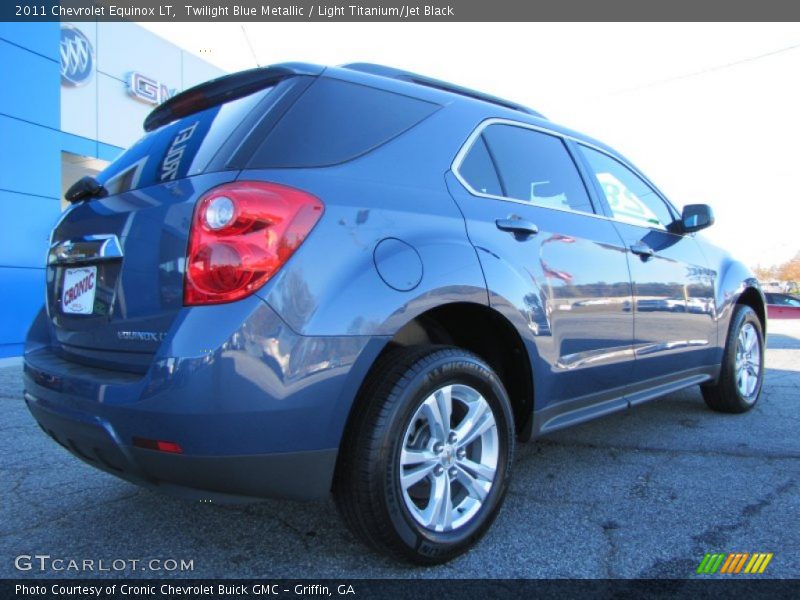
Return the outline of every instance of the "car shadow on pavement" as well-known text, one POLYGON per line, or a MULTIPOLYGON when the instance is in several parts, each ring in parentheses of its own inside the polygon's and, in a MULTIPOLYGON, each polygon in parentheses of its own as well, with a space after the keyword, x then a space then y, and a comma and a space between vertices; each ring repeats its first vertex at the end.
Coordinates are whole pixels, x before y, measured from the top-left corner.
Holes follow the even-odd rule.
POLYGON ((697 386, 635 408, 519 445, 506 505, 484 540, 472 551, 445 566, 421 569, 399 564, 369 550, 353 538, 340 521, 331 498, 313 502, 269 501, 241 507, 187 502, 133 486, 82 464, 42 434, 21 401, 3 400, 7 415, 0 443, 1 477, 8 482, 4 517, 0 522, 1 576, 116 577, 118 572, 19 572, 13 568, 13 555, 36 553, 68 558, 181 559, 193 561, 193 571, 169 573, 147 570, 125 573, 132 577, 540 577, 684 577, 686 566, 709 549, 764 549, 776 553, 774 569, 782 576, 800 576, 800 566, 779 552, 798 542, 798 533, 788 532, 785 525, 795 518, 800 437, 794 399, 800 387, 800 371, 793 369, 798 339, 770 335, 770 349, 787 348, 769 355, 764 395, 755 410, 744 415, 719 415, 706 408, 697 386))

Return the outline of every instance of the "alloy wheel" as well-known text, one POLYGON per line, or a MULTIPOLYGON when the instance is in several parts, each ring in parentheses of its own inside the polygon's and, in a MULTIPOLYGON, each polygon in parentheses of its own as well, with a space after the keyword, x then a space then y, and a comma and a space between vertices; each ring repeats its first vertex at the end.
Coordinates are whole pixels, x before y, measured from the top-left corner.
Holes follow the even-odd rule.
POLYGON ((406 430, 400 455, 400 483, 406 507, 414 519, 424 528, 438 532, 452 531, 468 523, 480 509, 493 485, 498 464, 499 446, 497 425, 490 405, 478 391, 468 385, 452 384, 438 389, 428 396, 417 409, 406 430))
POLYGON ((735 364, 736 384, 739 392, 745 400, 752 401, 758 384, 761 368, 761 350, 756 329, 751 323, 746 323, 739 331, 737 342, 735 364))

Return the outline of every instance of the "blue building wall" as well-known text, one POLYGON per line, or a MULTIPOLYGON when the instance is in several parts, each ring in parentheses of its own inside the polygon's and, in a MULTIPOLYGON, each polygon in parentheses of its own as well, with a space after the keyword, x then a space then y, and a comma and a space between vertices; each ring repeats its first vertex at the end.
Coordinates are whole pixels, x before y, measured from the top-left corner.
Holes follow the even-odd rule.
POLYGON ((44 301, 44 261, 51 227, 60 213, 60 96, 59 23, 13 24, 3 22, 0 26, 0 80, 3 86, 0 97, 0 233, 0 296, 2 303, 0 322, 0 357, 20 355, 27 328, 44 301))
POLYGON ((111 161, 120 152, 120 148, 85 138, 65 133, 60 130, 61 100, 59 43, 60 23, 0 23, 0 172, 0 331, 0 358, 21 355, 27 329, 44 302, 44 266, 50 231, 60 214, 61 172, 61 150, 111 161))
MULTIPOLYGON (((110 162, 141 135, 140 125, 153 106, 131 96, 126 86, 127 74, 140 70, 171 89, 180 90, 221 75, 223 71, 131 22, 64 24, 67 28, 76 27, 85 35, 94 52, 92 75, 81 87, 61 87, 61 22, 0 23, 0 359, 21 355, 28 327, 44 303, 45 261, 50 231, 61 213, 62 173, 62 151, 110 162)), ((78 169, 70 156, 70 176, 78 169)))

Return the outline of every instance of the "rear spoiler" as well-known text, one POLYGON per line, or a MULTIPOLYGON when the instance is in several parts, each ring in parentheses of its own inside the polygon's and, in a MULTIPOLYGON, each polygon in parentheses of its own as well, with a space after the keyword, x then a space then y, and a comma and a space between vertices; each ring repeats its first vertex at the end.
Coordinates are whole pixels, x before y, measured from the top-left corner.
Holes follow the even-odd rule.
POLYGON ((261 67, 223 76, 203 83, 183 91, 156 107, 146 118, 143 124, 144 130, 148 132, 186 116, 229 101, 243 97, 287 78, 299 75, 317 76, 324 71, 325 67, 304 63, 284 63, 266 67, 261 67))

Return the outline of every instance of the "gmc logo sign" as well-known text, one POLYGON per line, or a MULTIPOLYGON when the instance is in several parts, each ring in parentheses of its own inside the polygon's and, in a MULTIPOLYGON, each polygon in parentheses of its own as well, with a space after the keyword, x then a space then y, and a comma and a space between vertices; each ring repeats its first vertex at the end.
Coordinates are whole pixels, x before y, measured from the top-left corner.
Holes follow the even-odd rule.
POLYGON ((129 95, 136 99, 149 104, 156 105, 160 104, 176 94, 178 90, 168 88, 167 85, 141 74, 137 72, 130 72, 127 77, 127 91, 129 95))

